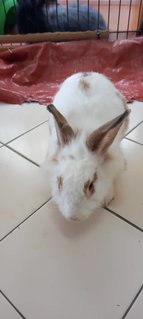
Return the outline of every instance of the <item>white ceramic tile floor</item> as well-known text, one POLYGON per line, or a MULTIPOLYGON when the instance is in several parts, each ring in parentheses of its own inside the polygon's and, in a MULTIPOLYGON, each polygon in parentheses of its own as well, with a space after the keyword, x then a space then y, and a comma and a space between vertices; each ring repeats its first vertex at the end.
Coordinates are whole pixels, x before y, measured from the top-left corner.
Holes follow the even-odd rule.
POLYGON ((129 104, 129 108, 131 109, 130 120, 129 126, 128 128, 128 132, 129 132, 133 129, 140 123, 143 121, 143 102, 134 101, 133 103, 129 104))
MULTIPOLYGON (((21 318, 32 319, 83 318, 96 319, 123 319, 127 309, 131 305, 143 282, 143 204, 142 200, 143 178, 142 168, 143 156, 143 146, 125 139, 123 145, 128 164, 126 172, 119 180, 116 199, 109 207, 120 216, 115 215, 104 209, 99 210, 88 221, 78 224, 66 222, 57 210, 52 200, 44 205, 50 196, 49 182, 48 178, 42 170, 23 157, 23 155, 38 164, 42 162, 48 145, 48 130, 46 124, 40 124, 49 118, 47 112, 42 106, 37 106, 32 103, 22 107, 14 106, 0 106, 0 142, 7 143, 14 139, 9 145, 13 150, 4 146, 0 148, 0 236, 1 240, 0 247, 0 288, 10 301, 12 305, 0 294, 0 319, 15 319, 21 318), (19 310, 21 315, 17 313, 13 306, 19 310), (22 155, 16 154, 14 150, 18 151, 22 155)), ((135 129, 131 138, 138 142, 143 141, 143 132, 141 128, 135 128, 143 119, 143 103, 135 102, 129 106, 132 110, 129 131, 135 129)), ((136 301, 131 307, 126 318, 131 319, 141 319, 143 311, 142 304, 142 294, 140 293, 136 301)))
POLYGON ((127 138, 128 138, 137 142, 138 143, 142 144, 143 146, 143 122, 137 126, 136 129, 135 129, 130 133, 128 134, 127 138))
POLYGON ((39 126, 28 133, 10 143, 9 145, 16 150, 27 157, 40 165, 43 163, 47 153, 48 145, 49 133, 48 122, 46 122, 46 123, 39 126))
POLYGON ((4 236, 20 223, 20 222, 37 209, 46 201, 50 198, 50 194, 49 185, 46 174, 42 170, 23 158, 18 155, 12 151, 5 147, 0 148, 0 222, 0 239, 4 236))
POLYGON ((125 172, 120 178, 117 188, 117 195, 115 196, 115 200, 112 201, 109 208, 120 215, 143 229, 143 147, 140 145, 125 139, 122 143, 123 148, 124 152, 127 162, 127 167, 125 172))
POLYGON ((29 130, 47 120, 48 120, 49 115, 47 110, 45 106, 40 105, 36 103, 33 103, 25 104, 21 106, 13 105, 9 105, 2 103, 0 103, 0 140, 2 143, 6 143, 13 139, 29 130))
POLYGON ((143 260, 142 256, 143 248, 143 234, 117 218, 103 209, 99 210, 91 219, 84 223, 76 225, 65 221, 59 214, 52 201, 40 210, 8 238, 2 242, 0 255, 1 265, 0 279, 2 290, 12 298, 12 302, 19 308, 26 318, 30 318, 39 319, 41 313, 43 319, 50 318, 86 319, 103 318, 109 319, 120 318, 125 311, 127 306, 134 296, 134 292, 140 288, 140 284, 143 278, 143 260), (130 272, 128 266, 131 265, 130 272))

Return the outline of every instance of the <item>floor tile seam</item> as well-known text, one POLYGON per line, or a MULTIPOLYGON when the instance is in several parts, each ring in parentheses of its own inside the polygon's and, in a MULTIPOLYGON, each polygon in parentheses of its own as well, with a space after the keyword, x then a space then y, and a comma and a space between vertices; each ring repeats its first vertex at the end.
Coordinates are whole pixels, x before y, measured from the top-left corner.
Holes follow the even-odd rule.
POLYGON ((137 145, 143 146, 143 143, 137 142, 137 141, 127 137, 125 137, 125 139, 136 144, 139 144, 137 145))
POLYGON ((2 241, 5 240, 7 238, 16 230, 28 220, 42 208, 48 203, 51 201, 52 197, 51 197, 47 200, 35 210, 25 218, 18 224, 13 228, 5 235, 0 239, 0 242, 4 242, 2 241))
POLYGON ((143 228, 140 227, 134 223, 122 216, 118 213, 117 213, 113 210, 107 207, 106 206, 105 210, 112 214, 116 217, 123 221, 134 228, 141 232, 143 232, 143 228))
POLYGON ((133 131, 141 124, 143 123, 143 120, 140 121, 140 122, 131 129, 126 133, 125 138, 127 136, 133 131))
POLYGON ((129 313, 135 303, 139 297, 141 293, 143 290, 143 283, 140 288, 136 294, 132 301, 125 312, 121 319, 125 319, 129 313))
POLYGON ((0 290, 1 295, 5 298, 5 299, 12 307, 19 315, 22 319, 26 319, 26 318, 21 312, 10 300, 5 294, 5 292, 4 294, 2 290, 0 290))
POLYGON ((46 120, 37 125, 32 127, 32 128, 24 132, 12 139, 6 142, 0 142, 5 146, 13 142, 18 139, 34 130, 39 127, 46 123, 48 123, 49 120, 46 120))
POLYGON ((4 147, 5 147, 11 151, 15 153, 29 162, 36 166, 36 167, 40 167, 40 165, 26 156, 17 150, 12 147, 8 145, 4 145, 4 147))

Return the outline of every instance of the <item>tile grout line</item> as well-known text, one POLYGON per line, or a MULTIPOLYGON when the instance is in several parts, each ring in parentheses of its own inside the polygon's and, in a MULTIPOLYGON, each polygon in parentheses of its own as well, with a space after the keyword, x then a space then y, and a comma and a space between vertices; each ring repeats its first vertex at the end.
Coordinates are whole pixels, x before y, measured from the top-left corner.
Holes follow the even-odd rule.
POLYGON ((126 137, 128 135, 134 130, 141 124, 143 123, 143 120, 141 121, 133 128, 129 131, 127 133, 124 137, 126 137))
POLYGON ((127 315, 135 303, 136 301, 143 289, 143 284, 135 296, 127 309, 122 317, 122 319, 125 319, 127 315))
POLYGON ((46 120, 35 126, 23 133, 22 133, 16 137, 9 141, 5 143, 4 142, 0 142, 5 146, 6 146, 10 143, 11 143, 17 139, 25 135, 35 129, 39 127, 49 121, 49 120, 50 119, 46 120))
POLYGON ((26 318, 19 310, 15 305, 14 307, 14 305, 10 300, 2 291, 1 289, 0 292, 2 295, 12 307, 12 309, 13 307, 18 314, 19 314, 22 319, 26 319, 26 318))
POLYGON ((110 209, 106 207, 105 206, 105 210, 106 210, 112 214, 125 222, 136 229, 142 232, 143 232, 143 229, 130 221, 122 216, 121 216, 117 213, 110 209))
POLYGON ((127 137, 123 138, 131 142, 132 142, 141 146, 143 146, 143 144, 132 139, 127 137))
POLYGON ((40 167, 40 165, 29 158, 25 156, 25 155, 14 149, 10 146, 8 145, 2 145, 4 146, 15 153, 21 157, 25 159, 31 163, 38 167, 40 167))
POLYGON ((10 231, 0 239, 0 243, 1 242, 5 239, 18 228, 23 224, 37 212, 49 202, 51 202, 49 201, 53 198, 51 197, 46 201, 29 215, 16 226, 10 231))

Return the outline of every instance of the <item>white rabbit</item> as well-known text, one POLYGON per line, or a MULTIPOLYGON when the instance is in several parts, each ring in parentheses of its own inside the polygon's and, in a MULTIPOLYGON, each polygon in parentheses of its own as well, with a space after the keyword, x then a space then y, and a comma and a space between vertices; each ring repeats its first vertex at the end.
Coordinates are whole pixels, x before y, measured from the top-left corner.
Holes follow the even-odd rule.
POLYGON ((64 217, 70 220, 81 220, 90 216, 98 207, 108 205, 114 196, 114 187, 115 181, 119 174, 124 170, 125 162, 120 146, 120 142, 124 135, 127 127, 129 110, 123 98, 119 92, 109 80, 104 75, 93 72, 87 73, 78 73, 73 75, 66 79, 60 88, 53 101, 53 105, 49 105, 47 109, 51 112, 49 121, 50 133, 50 143, 49 147, 47 168, 51 174, 52 193, 55 201, 64 217))

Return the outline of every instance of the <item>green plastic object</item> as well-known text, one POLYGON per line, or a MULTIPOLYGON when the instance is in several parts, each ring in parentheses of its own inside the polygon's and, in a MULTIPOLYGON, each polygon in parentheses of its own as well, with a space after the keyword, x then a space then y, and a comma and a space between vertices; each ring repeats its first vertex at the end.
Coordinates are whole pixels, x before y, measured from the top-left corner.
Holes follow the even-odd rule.
POLYGON ((16 0, 0 0, 0 33, 2 36, 5 32, 5 23, 6 23, 11 26, 14 26, 16 22, 16 14, 15 10, 16 0))

